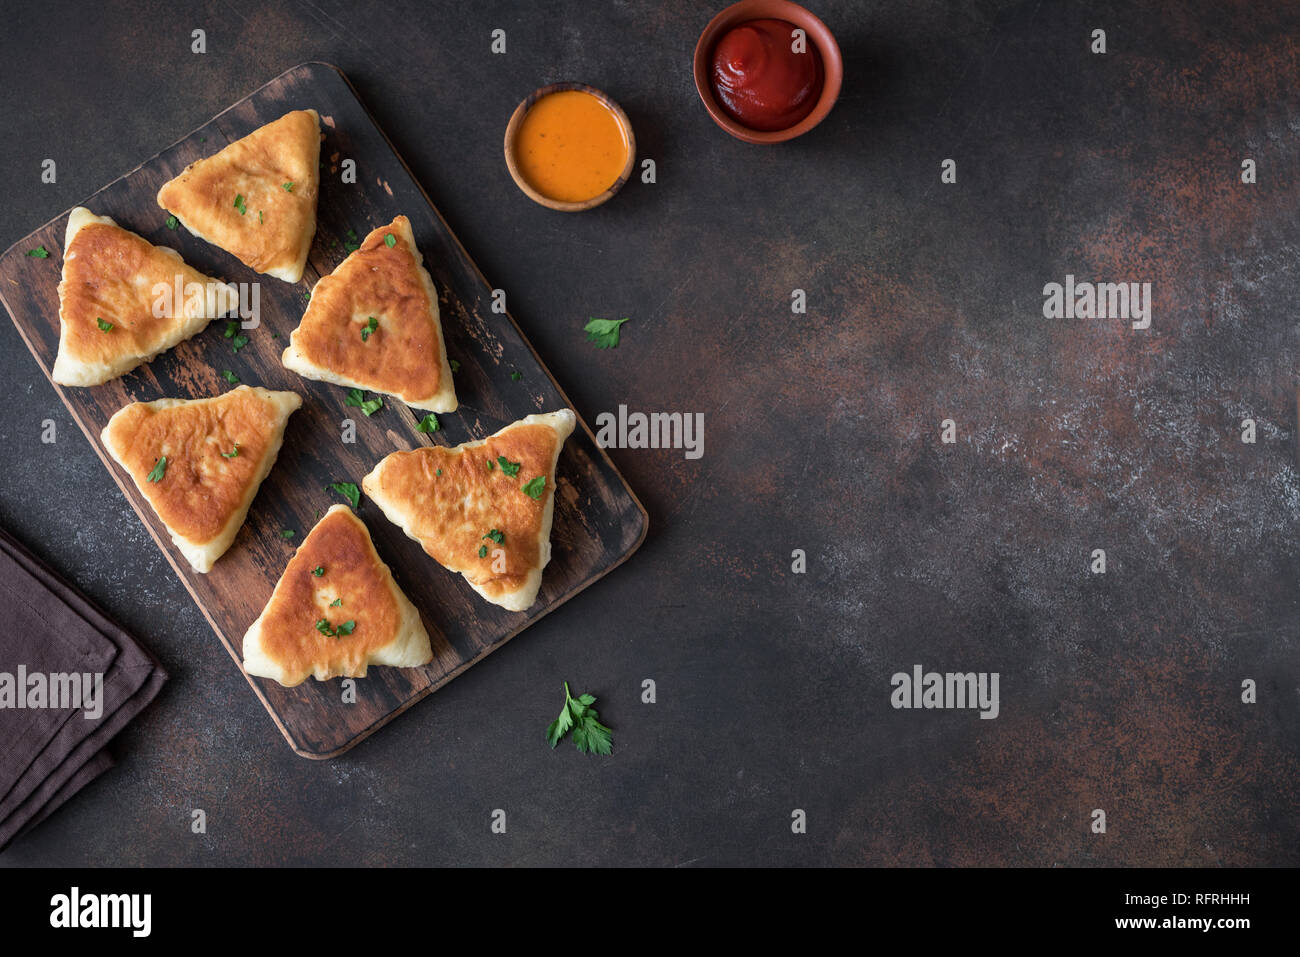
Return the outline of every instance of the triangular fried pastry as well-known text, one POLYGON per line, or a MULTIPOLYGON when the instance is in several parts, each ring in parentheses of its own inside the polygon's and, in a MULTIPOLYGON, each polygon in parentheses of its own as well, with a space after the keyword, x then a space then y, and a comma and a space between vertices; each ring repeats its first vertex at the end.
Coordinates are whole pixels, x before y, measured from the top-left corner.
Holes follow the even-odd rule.
POLYGON ((211 319, 235 310, 239 300, 234 288, 204 275, 185 263, 175 250, 158 246, 83 207, 75 207, 69 215, 65 239, 62 279, 58 287, 60 306, 60 340, 51 378, 60 385, 95 386, 117 377, 200 332, 211 319))
POLYGON ((550 560, 556 465, 562 445, 575 426, 575 414, 565 409, 546 415, 531 415, 482 440, 449 448, 438 446, 395 452, 385 457, 363 480, 363 490, 393 522, 445 568, 462 574, 473 588, 488 601, 515 612, 525 610, 536 601, 543 569, 550 560))
POLYGON ((162 186, 157 196, 158 205, 177 216, 192 234, 226 251, 257 272, 295 283, 302 277, 316 227, 320 145, 319 116, 314 109, 293 111, 224 147, 221 151, 195 162, 162 186))
POLYGON ((245 634, 243 648, 245 672, 274 680, 285 686, 295 686, 311 676, 323 681, 337 676, 364 677, 370 664, 414 668, 432 660, 430 639, 415 608, 395 582, 388 566, 379 558, 365 524, 344 505, 334 505, 314 527, 292 557, 264 610, 245 634))
POLYGON ((282 356, 282 365, 308 378, 395 396, 410 406, 441 413, 454 411, 458 405, 444 344, 436 291, 414 241, 408 218, 399 215, 388 225, 376 229, 330 274, 315 284, 307 309, 282 356))
POLYGON ((107 451, 128 472, 167 529, 178 549, 196 571, 206 573, 233 542, 260 484, 269 473, 280 450, 287 419, 302 404, 298 394, 241 386, 220 396, 194 400, 168 398, 129 404, 113 415, 101 433, 107 451))

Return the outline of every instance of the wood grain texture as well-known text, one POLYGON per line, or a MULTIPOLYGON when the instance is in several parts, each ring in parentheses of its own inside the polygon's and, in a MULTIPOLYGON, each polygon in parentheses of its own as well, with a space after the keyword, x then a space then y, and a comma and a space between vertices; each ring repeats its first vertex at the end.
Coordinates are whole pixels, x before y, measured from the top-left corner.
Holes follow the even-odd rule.
MULTIPOLYGON (((81 204, 160 245, 171 246, 200 271, 228 281, 259 284, 261 322, 237 354, 217 320, 196 337, 121 378, 90 389, 54 386, 124 494, 161 548, 231 655, 240 662, 242 635, 261 610, 297 544, 338 496, 326 488, 333 481, 357 482, 388 452, 433 443, 452 445, 484 437, 519 417, 571 406, 509 315, 491 312, 491 288, 342 75, 327 63, 306 63, 290 69, 81 204), (305 307, 308 290, 344 258, 349 229, 360 236, 400 214, 410 217, 415 238, 438 290, 448 354, 461 363, 455 382, 461 405, 457 413, 441 416, 442 431, 429 435, 415 431, 418 416, 394 399, 370 419, 344 404, 348 389, 303 379, 280 366, 279 356, 305 307), (297 391, 304 407, 291 417, 278 463, 264 483, 235 542, 207 576, 195 573, 174 548, 165 530, 127 475, 107 456, 98 435, 109 417, 126 403, 170 396, 196 399, 231 389, 221 375, 230 369, 246 384, 297 391), (293 109, 315 107, 323 118, 322 179, 317 231, 304 280, 295 285, 255 274, 229 255, 183 230, 169 230, 155 199, 158 188, 185 166, 293 109), (357 184, 341 184, 338 166, 347 157, 357 161, 357 184), (342 420, 355 421, 356 443, 341 442, 342 420)), ((434 662, 421 669, 372 668, 353 705, 341 704, 339 682, 307 682, 290 690, 260 678, 248 681, 294 750, 305 757, 328 758, 342 753, 625 560, 642 543, 648 524, 645 511, 581 419, 566 444, 558 468, 552 556, 536 606, 520 614, 487 604, 461 579, 438 565, 364 498, 358 511, 399 584, 419 609, 434 644, 434 662)), ((66 213, 27 236, 0 256, 0 298, 47 377, 58 349, 58 291, 66 213), (50 258, 29 258, 25 252, 43 244, 50 258)))

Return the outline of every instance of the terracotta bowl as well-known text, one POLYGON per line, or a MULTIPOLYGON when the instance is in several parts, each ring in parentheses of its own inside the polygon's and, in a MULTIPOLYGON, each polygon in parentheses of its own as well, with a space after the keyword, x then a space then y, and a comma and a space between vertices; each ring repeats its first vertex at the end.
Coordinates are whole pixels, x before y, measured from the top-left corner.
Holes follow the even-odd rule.
POLYGON ((820 19, 801 6, 788 0, 741 0, 718 13, 706 26, 695 48, 693 66, 695 84, 700 97, 713 120, 731 135, 745 142, 763 144, 783 142, 801 135, 819 124, 831 110, 840 92, 843 75, 842 56, 833 34, 820 19), (769 131, 754 130, 733 119, 716 100, 710 80, 712 56, 717 43, 724 33, 743 22, 764 18, 783 19, 803 29, 821 57, 824 79, 821 95, 813 109, 803 120, 783 130, 769 131))
POLYGON ((507 167, 516 185, 532 200, 551 209, 568 212, 584 211, 600 205, 617 193, 630 176, 635 162, 636 144, 630 121, 620 106, 604 92, 585 84, 574 82, 559 82, 539 88, 522 101, 511 116, 505 132, 504 149, 507 167), (516 148, 516 136, 526 114, 539 99, 553 92, 578 90, 596 97, 614 114, 627 142, 628 154, 625 166, 613 184, 601 194, 580 202, 572 202, 555 200, 539 192, 526 180, 518 166, 516 148))

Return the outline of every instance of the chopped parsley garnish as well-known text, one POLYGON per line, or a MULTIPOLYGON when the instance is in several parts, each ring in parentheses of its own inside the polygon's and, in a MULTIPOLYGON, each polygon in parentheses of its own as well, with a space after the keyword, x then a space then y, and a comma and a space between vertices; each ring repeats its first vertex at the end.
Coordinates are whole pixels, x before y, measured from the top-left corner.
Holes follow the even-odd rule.
POLYGON ((167 462, 167 458, 162 455, 147 477, 147 481, 154 483, 160 482, 165 474, 167 462))
POLYGON ((248 337, 241 334, 237 334, 232 339, 231 344, 233 352, 237 354, 240 349, 247 345, 249 341, 248 337))
POLYGON ((229 320, 226 324, 224 335, 225 338, 229 339, 234 337, 238 333, 239 327, 239 320, 229 320))
POLYGON ((393 234, 389 233, 386 233, 384 239, 385 244, 388 248, 392 248, 396 245, 396 240, 393 234))
POLYGON ((492 529, 481 538, 492 540, 495 544, 504 544, 504 534, 496 529, 492 529))
POLYGON ((241 216, 246 214, 246 203, 243 194, 237 194, 234 201, 233 206, 240 212, 241 216))
POLYGON ((488 553, 488 549, 486 545, 482 545, 477 553, 480 558, 485 558, 488 553))
POLYGON ((522 374, 517 371, 512 371, 509 378, 513 381, 520 381, 522 378, 522 374))
POLYGON ((594 344, 596 348, 603 349, 615 348, 619 345, 621 325, 629 320, 629 318, 614 320, 592 318, 584 328, 588 341, 594 344))
POLYGON ((316 577, 320 577, 324 575, 325 571, 323 566, 318 566, 312 570, 312 575, 316 577))
POLYGON ((49 254, 48 250, 42 245, 39 246, 27 251, 25 255, 30 258, 44 259, 48 258, 49 254))
POLYGON ((341 607, 343 602, 341 596, 330 603, 330 607, 341 607))
POLYGON ((295 185, 293 181, 289 181, 282 184, 282 188, 287 192, 292 192, 295 185))
POLYGON ((567 682, 565 682, 565 705, 559 716, 546 730, 546 738, 553 750, 565 735, 572 731, 572 739, 579 752, 609 755, 612 751, 611 729, 599 722, 598 713, 592 706, 596 699, 591 694, 584 694, 576 698, 571 696, 567 682))
POLYGON ((259 209, 259 225, 264 224, 263 211, 259 209))
POLYGON ((359 508, 360 492, 358 486, 354 483, 335 482, 330 484, 327 488, 337 493, 346 499, 351 505, 353 509, 359 508))
POLYGON ((336 632, 327 619, 319 619, 316 623, 315 628, 322 634, 328 636, 335 636, 336 632))
POLYGON ((230 384, 238 384, 241 380, 232 370, 224 370, 221 374, 224 379, 230 384))
POLYGON ((109 332, 114 328, 114 324, 105 320, 101 317, 97 317, 96 320, 98 328, 103 332, 109 332))
POLYGON ((379 397, 369 400, 364 399, 364 392, 359 389, 350 389, 344 405, 359 408, 368 418, 383 407, 383 399, 379 397))
POLYGON ((489 470, 495 470, 495 464, 490 458, 487 462, 487 466, 489 470))
POLYGON ((350 253, 355 251, 360 248, 360 244, 357 235, 354 230, 349 229, 346 234, 349 240, 343 244, 346 251, 350 253))
POLYGON ((461 367, 460 362, 454 359, 449 359, 449 365, 451 370, 453 374, 459 371, 461 367))
POLYGON ((442 474, 442 470, 443 469, 439 468, 436 471, 436 475, 440 477, 442 474))
POLYGON ((429 413, 416 425, 417 431, 428 433, 436 432, 440 430, 440 423, 434 413, 429 413))
POLYGON ((521 486, 522 491, 530 497, 539 501, 545 488, 546 481, 545 476, 538 476, 521 486))
POLYGON ((361 338, 363 342, 369 341, 368 339, 378 328, 378 321, 376 317, 371 316, 361 331, 361 338))
POLYGON ((337 628, 337 634, 341 636, 349 635, 354 631, 356 624, 355 620, 349 620, 340 624, 337 628))
POLYGON ((508 476, 513 477, 517 476, 522 463, 511 462, 503 456, 498 456, 497 461, 501 468, 502 472, 508 476))
POLYGON ((287 540, 293 538, 296 534, 295 530, 289 529, 285 529, 280 532, 280 537, 287 540))
POLYGON ((165 222, 166 227, 170 230, 175 230, 178 228, 179 222, 175 215, 170 215, 165 222))
POLYGON ((221 452, 222 457, 231 458, 238 457, 239 453, 239 444, 236 442, 231 452, 221 452))

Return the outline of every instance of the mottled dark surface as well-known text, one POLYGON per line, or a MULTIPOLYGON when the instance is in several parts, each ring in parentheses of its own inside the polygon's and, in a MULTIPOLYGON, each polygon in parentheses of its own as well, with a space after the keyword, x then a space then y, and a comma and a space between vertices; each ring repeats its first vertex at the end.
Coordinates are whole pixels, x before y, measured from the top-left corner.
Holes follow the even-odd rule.
POLYGON ((232 2, 91 9, 77 24, 39 4, 5 11, 0 169, 7 190, 0 246, 21 237, 292 64, 322 58, 343 68, 588 421, 617 406, 705 413, 707 442, 700 461, 666 450, 612 452, 652 515, 650 538, 633 560, 340 760, 312 763, 292 755, 7 323, 0 326, 5 392, 0 520, 138 633, 174 676, 158 702, 121 740, 121 764, 1 858, 0 863, 934 864, 1300 864, 1300 760, 1296 430, 1300 89, 1300 9, 1284 5, 991 3, 815 4, 846 51, 844 96, 826 124, 785 147, 747 147, 716 130, 694 95, 689 54, 713 4, 269 4, 232 2), (566 217, 530 204, 511 184, 499 148, 508 113, 533 87, 563 78, 590 81, 622 102, 659 174, 592 213, 566 217), (890 674, 912 667, 1001 673, 1001 717, 890 709, 890 674), (1151 330, 1112 320, 1044 320, 1041 287, 1069 273, 1090 280, 1154 283, 1151 330), (541 738, 565 679, 596 694, 617 743, 612 760, 547 749, 541 738), (589 315, 632 316, 618 351, 594 352, 579 331, 589 315), (38 183, 44 157, 58 160, 58 185, 38 183), (508 54, 488 53, 494 27, 508 30, 508 54), (209 834, 191 835, 188 813, 205 808, 209 834), (209 53, 188 53, 193 28, 207 29, 209 53), (492 809, 508 810, 508 834, 489 833, 492 809), (1107 810, 1108 833, 1089 834, 1091 809, 1107 810), (807 810, 808 834, 790 834, 791 809, 807 810), (1089 34, 1105 28, 1109 53, 1089 54, 1089 34), (1258 681, 1259 704, 1240 703, 1242 679, 1258 681), (1088 573, 1092 549, 1107 550, 1107 574, 1088 573), (939 163, 956 158, 958 183, 941 185, 939 163), (939 443, 941 419, 956 420, 958 443, 939 443), (793 288, 807 290, 808 314, 791 315, 793 288), (55 446, 38 441, 44 418, 59 423, 55 446), (640 703, 642 679, 657 681, 658 704, 640 703), (1245 157, 1259 164, 1258 184, 1239 182, 1245 157), (807 574, 789 572, 794 548, 807 550, 807 574), (1257 421, 1258 442, 1239 441, 1245 417, 1257 421))

